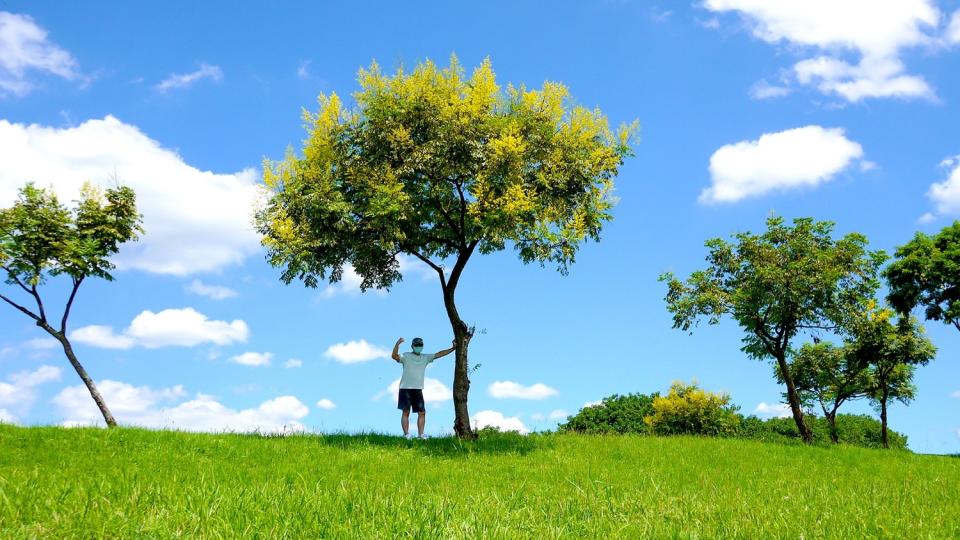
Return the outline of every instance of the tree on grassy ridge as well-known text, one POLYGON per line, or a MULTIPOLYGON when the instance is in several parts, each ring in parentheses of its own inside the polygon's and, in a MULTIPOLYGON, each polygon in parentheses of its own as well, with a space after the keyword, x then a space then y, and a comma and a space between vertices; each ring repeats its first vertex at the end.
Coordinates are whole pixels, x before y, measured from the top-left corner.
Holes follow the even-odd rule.
POLYGON ((893 310, 885 308, 867 310, 857 321, 853 331, 855 336, 851 353, 858 361, 868 366, 870 384, 867 389, 867 395, 879 410, 881 421, 881 434, 884 447, 889 449, 888 426, 888 404, 892 400, 908 403, 917 395, 913 380, 916 367, 928 364, 936 355, 936 348, 926 336, 923 327, 911 316, 902 317, 894 324, 892 320, 894 314, 893 310))
POLYGON ((712 324, 718 324, 724 315, 730 315, 745 331, 742 350, 755 359, 774 359, 784 382, 793 418, 803 439, 809 443, 813 438, 803 421, 802 403, 788 362, 792 341, 801 331, 836 331, 842 329, 852 314, 862 311, 878 287, 877 273, 886 256, 882 251, 868 252, 866 238, 859 234, 849 234, 838 240, 832 239, 833 223, 815 221, 809 218, 797 218, 790 227, 779 216, 767 219, 767 230, 759 236, 749 232, 736 234, 733 244, 717 238, 706 241, 708 269, 694 272, 686 281, 679 280, 671 273, 664 273, 659 279, 668 283, 667 308, 673 314, 674 326, 687 332, 705 318, 712 324))
POLYGON ((456 435, 473 437, 467 403, 469 388, 468 347, 474 332, 459 313, 455 293, 468 262, 475 253, 488 254, 514 246, 522 262, 554 263, 563 274, 574 261, 578 246, 588 239, 599 240, 603 223, 611 219, 613 181, 630 149, 629 140, 636 126, 623 126, 615 134, 602 112, 573 105, 564 85, 547 82, 540 91, 510 86, 504 93, 497 84, 490 62, 486 59, 468 79, 454 56, 446 70, 426 61, 408 73, 401 69, 390 77, 375 64, 359 73, 360 91, 354 94, 357 108, 347 108, 336 94, 319 96, 320 112, 303 114, 310 133, 300 158, 291 151, 283 161, 265 163, 263 176, 271 196, 256 218, 271 265, 283 268, 281 278, 286 284, 297 278, 310 288, 325 280, 337 282, 349 266, 361 277, 361 289, 388 288, 402 278, 397 257, 404 253, 423 262, 436 272, 456 346, 453 389, 456 435))
POLYGON ((891 304, 900 314, 905 315, 918 306, 924 306, 927 320, 942 321, 960 330, 960 221, 956 221, 933 236, 918 233, 911 241, 895 250, 895 259, 885 271, 890 291, 888 299, 891 304))
MULTIPOLYGON (((790 366, 800 401, 807 408, 819 405, 830 428, 830 437, 833 443, 839 443, 839 434, 836 423, 837 412, 841 405, 851 400, 867 396, 871 382, 866 363, 856 357, 846 345, 838 346, 828 342, 804 343, 791 359, 790 366)), ((779 382, 783 383, 783 377, 779 369, 776 369, 779 382)))
POLYGON ((81 284, 90 276, 113 281, 110 271, 115 267, 107 258, 116 253, 122 243, 137 239, 137 233, 142 232, 133 189, 126 187, 111 188, 103 192, 89 184, 84 184, 76 207, 72 211, 61 204, 54 193, 28 183, 19 193, 18 199, 11 208, 0 209, 0 267, 6 275, 5 283, 26 296, 36 305, 35 309, 28 308, 7 291, 0 293, 0 299, 27 316, 60 343, 69 361, 87 388, 102 414, 107 425, 113 428, 116 422, 95 385, 77 358, 67 335, 69 316, 81 284), (43 302, 40 289, 50 277, 68 276, 72 286, 58 323, 48 317, 48 306, 43 302))

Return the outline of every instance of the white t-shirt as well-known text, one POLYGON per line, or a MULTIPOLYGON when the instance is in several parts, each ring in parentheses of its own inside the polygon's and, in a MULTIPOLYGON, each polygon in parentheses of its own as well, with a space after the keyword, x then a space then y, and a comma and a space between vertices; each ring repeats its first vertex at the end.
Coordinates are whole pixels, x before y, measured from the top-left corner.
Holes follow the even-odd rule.
POLYGON ((434 360, 434 354, 426 353, 417 354, 412 352, 402 353, 400 362, 403 366, 403 370, 400 382, 399 388, 404 389, 423 389, 424 383, 425 367, 434 360))

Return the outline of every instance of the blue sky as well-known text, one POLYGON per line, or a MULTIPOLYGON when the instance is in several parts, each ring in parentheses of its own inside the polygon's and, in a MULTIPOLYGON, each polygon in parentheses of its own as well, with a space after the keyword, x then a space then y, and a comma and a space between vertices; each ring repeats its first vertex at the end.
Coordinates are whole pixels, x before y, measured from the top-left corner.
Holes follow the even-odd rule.
MULTIPOLYGON (((266 8, 248 3, 71 3, 4 0, 0 6, 0 204, 7 205, 25 180, 51 186, 68 201, 86 179, 107 184, 114 176, 137 190, 148 230, 142 241, 121 251, 116 283, 86 283, 71 320, 78 356, 101 386, 121 422, 203 429, 296 426, 324 431, 399 430, 391 386, 400 368, 382 355, 398 337, 424 336, 428 350, 446 348, 452 338, 434 275, 405 260, 405 280, 389 292, 360 293, 352 280, 315 290, 283 285, 265 259, 248 221, 263 158, 277 158, 304 139, 300 108, 314 108, 318 92, 352 93, 357 69, 375 60, 389 69, 430 58, 444 64, 453 52, 469 68, 490 56, 500 84, 563 81, 580 104, 600 107, 614 123, 640 119, 641 140, 616 181, 620 203, 599 244, 585 245, 569 275, 520 263, 511 251, 471 260, 457 295, 462 316, 482 330, 471 346, 474 373, 470 404, 479 421, 534 430, 552 428, 559 417, 612 393, 665 391, 671 381, 697 379, 706 389, 729 392, 745 413, 775 414, 781 395, 768 364, 747 359, 739 350, 741 333, 733 322, 699 329, 693 336, 672 329, 657 276, 666 270, 685 275, 703 265, 704 239, 760 228, 771 213, 836 221, 837 233, 863 232, 875 248, 890 251, 919 231, 933 232, 960 216, 960 19, 957 0, 906 0, 887 7, 864 1, 762 2, 758 0, 517 2, 319 5, 305 3, 266 8)), ((63 355, 24 316, 6 307, 0 315, 0 416, 27 424, 95 421, 96 413, 63 355)), ((932 322, 927 329, 940 350, 935 361, 917 372, 918 397, 909 407, 893 406, 891 427, 908 434, 913 450, 960 453, 960 334, 932 322)), ((428 368, 428 434, 448 433, 452 425, 452 356, 428 368)), ((46 292, 52 305, 62 305, 63 284, 53 283, 46 292)), ((865 402, 846 411, 871 412, 865 402)))

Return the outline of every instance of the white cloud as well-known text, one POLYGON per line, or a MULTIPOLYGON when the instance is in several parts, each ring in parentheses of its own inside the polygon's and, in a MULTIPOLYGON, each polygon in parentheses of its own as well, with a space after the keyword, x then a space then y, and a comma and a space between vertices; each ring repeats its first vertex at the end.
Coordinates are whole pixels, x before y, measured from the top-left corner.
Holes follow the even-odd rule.
POLYGON ((762 80, 751 87, 750 92, 750 96, 754 99, 760 100, 769 99, 786 96, 791 93, 792 90, 787 86, 773 85, 765 80, 762 80))
POLYGON ((511 381, 496 381, 489 386, 488 391, 492 397, 500 399, 508 398, 538 400, 558 395, 559 391, 542 383, 537 383, 530 386, 524 386, 518 383, 511 381))
POLYGON ((223 77, 223 73, 220 67, 201 62, 200 68, 195 71, 183 74, 172 74, 166 79, 156 85, 156 89, 162 93, 165 93, 172 89, 188 87, 201 80, 210 79, 218 83, 223 77))
POLYGON ((215 300, 221 300, 237 296, 238 294, 235 290, 225 287, 205 284, 198 279, 194 279, 186 288, 188 292, 202 296, 205 296, 215 300))
POLYGON ((772 44, 787 44, 805 56, 814 55, 795 64, 793 70, 798 83, 815 87, 821 93, 839 96, 851 102, 872 98, 894 97, 935 99, 935 93, 921 76, 907 74, 900 57, 902 49, 935 44, 942 16, 932 0, 902 0, 878 2, 874 0, 788 0, 773 2, 766 0, 704 0, 703 6, 714 13, 738 12, 750 26, 755 37, 772 44), (857 59, 855 64, 843 59, 852 55, 857 59))
POLYGON ((354 270, 352 266, 346 266, 343 270, 340 281, 326 286, 323 292, 324 298, 330 298, 338 294, 349 294, 347 295, 357 294, 361 292, 362 277, 354 270))
POLYGON ((365 340, 361 339, 333 345, 329 347, 324 354, 325 357, 344 364, 350 364, 364 362, 376 359, 387 358, 390 353, 385 349, 372 345, 365 340))
POLYGON ((927 193, 928 198, 933 202, 935 209, 933 213, 928 213, 921 217, 922 222, 927 223, 932 221, 939 216, 960 214, 960 156, 943 160, 940 166, 948 171, 946 180, 932 184, 927 193))
POLYGON ((24 414, 31 408, 37 397, 36 387, 42 384, 61 379, 61 371, 59 367, 43 365, 32 371, 22 371, 11 374, 6 378, 11 382, 0 382, 0 406, 9 414, 11 418, 15 418, 14 413, 6 409, 8 407, 14 409, 17 413, 24 414))
POLYGON ((951 20, 946 33, 946 38, 949 43, 960 44, 960 10, 957 10, 952 16, 951 20))
POLYGON ((75 127, 61 128, 11 123, 0 119, 0 143, 4 156, 0 163, 0 207, 9 206, 15 199, 17 190, 27 181, 34 180, 42 187, 52 187, 62 202, 75 200, 83 183, 88 180, 103 185, 111 185, 113 176, 136 191, 138 208, 143 216, 144 233, 139 241, 123 245, 114 260, 120 269, 137 269, 155 273, 181 275, 215 271, 241 262, 249 256, 260 251, 259 238, 252 226, 252 212, 259 198, 258 173, 252 168, 231 175, 199 170, 186 163, 180 156, 148 137, 136 128, 111 116, 99 120, 89 120, 75 127))
POLYGON ((768 404, 764 402, 760 402, 754 410, 753 414, 759 417, 770 418, 775 417, 784 418, 792 415, 790 408, 787 404, 768 404))
MULTIPOLYGON (((144 427, 216 432, 223 431, 280 433, 303 431, 305 427, 298 421, 309 413, 309 409, 294 396, 282 396, 264 402, 255 408, 237 410, 229 408, 208 395, 198 394, 192 399, 186 400, 187 393, 182 386, 154 389, 147 386, 138 387, 118 381, 104 380, 98 386, 105 400, 119 423, 144 427)), ((102 425, 102 418, 84 385, 65 388, 53 398, 53 402, 62 412, 65 425, 102 425)))
POLYGON ((17 424, 18 420, 16 416, 6 409, 0 408, 0 423, 13 424, 17 424))
POLYGON ((583 408, 593 407, 595 406, 599 406, 603 404, 603 400, 596 400, 594 401, 589 401, 584 403, 583 408))
POLYGON ((189 307, 181 309, 167 309, 157 313, 147 310, 139 314, 121 334, 115 334, 110 326, 93 325, 79 328, 70 334, 71 340, 96 347, 112 349, 128 349, 138 345, 149 349, 171 346, 191 347, 206 343, 225 345, 237 342, 245 342, 249 335, 249 328, 243 320, 226 321, 210 320, 206 316, 189 307))
POLYGON ((312 61, 310 60, 304 60, 299 63, 296 73, 298 77, 302 79, 310 79, 311 75, 309 69, 309 67, 312 61))
POLYGON ((560 409, 556 409, 551 412, 548 417, 551 420, 565 420, 569 416, 569 412, 565 410, 560 409))
POLYGON ((61 379, 61 369, 55 366, 43 365, 33 371, 23 371, 13 374, 8 377, 14 384, 23 387, 33 387, 48 382, 61 379))
POLYGON ((477 413, 470 419, 475 429, 481 429, 487 427, 495 427, 502 431, 515 431, 521 434, 528 434, 529 430, 519 417, 506 417, 500 412, 492 410, 484 410, 477 413))
MULTIPOLYGON (((452 399, 452 390, 439 380, 427 377, 424 381, 423 395, 426 403, 447 401, 452 399)), ((372 399, 376 401, 386 397, 397 397, 399 390, 400 378, 397 378, 384 390, 376 394, 372 399)))
POLYGON ((322 409, 326 410, 330 410, 336 407, 335 403, 328 399, 324 398, 319 400, 316 404, 316 406, 322 409))
POLYGON ((266 352, 262 353, 256 352, 246 352, 239 355, 232 356, 229 360, 234 363, 249 366, 263 366, 270 365, 273 355, 272 353, 266 352))
POLYGON ((287 360, 284 364, 284 368, 297 368, 302 367, 303 363, 302 360, 292 358, 287 360))
POLYGON ((769 192, 816 186, 831 179, 863 156, 863 149, 859 144, 846 138, 843 130, 838 128, 827 129, 820 126, 813 125, 774 133, 763 134, 758 140, 740 142, 723 146, 711 155, 709 168, 713 184, 701 193, 699 201, 706 204, 735 202, 748 197, 763 195, 769 192))
POLYGON ((46 30, 41 27, 29 16, 0 11, 0 98, 5 95, 24 96, 34 89, 35 85, 28 77, 28 73, 35 72, 53 75, 69 80, 74 80, 80 77, 76 61, 70 53, 49 41, 46 30))

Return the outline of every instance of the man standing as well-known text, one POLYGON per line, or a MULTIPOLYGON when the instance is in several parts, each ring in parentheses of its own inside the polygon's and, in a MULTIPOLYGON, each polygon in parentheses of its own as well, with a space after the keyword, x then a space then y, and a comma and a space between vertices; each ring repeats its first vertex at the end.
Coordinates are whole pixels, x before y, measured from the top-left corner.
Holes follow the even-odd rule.
POLYGON ((409 416, 411 408, 418 413, 417 423, 419 438, 424 440, 425 416, 425 404, 423 394, 424 378, 426 366, 433 361, 454 351, 456 346, 434 353, 423 353, 423 340, 417 336, 412 342, 412 352, 399 354, 399 346, 404 342, 404 338, 399 338, 392 351, 392 358, 403 366, 403 371, 399 386, 398 409, 402 410, 401 424, 405 438, 409 436, 409 416))

